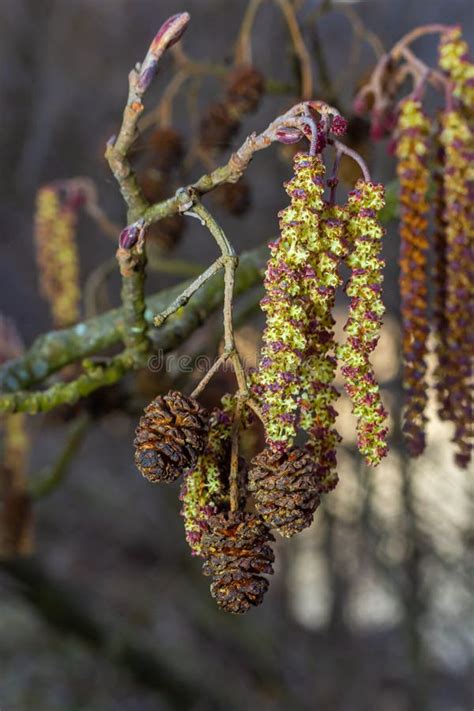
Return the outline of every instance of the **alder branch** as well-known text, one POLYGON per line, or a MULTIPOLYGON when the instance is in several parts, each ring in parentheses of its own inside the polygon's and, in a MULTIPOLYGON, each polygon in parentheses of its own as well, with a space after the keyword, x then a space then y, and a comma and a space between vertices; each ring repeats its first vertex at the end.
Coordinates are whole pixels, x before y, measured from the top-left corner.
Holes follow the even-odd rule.
MULTIPOLYGON (((126 351, 103 365, 90 364, 89 370, 70 383, 57 383, 44 391, 30 392, 23 389, 43 382, 47 377, 68 364, 98 353, 119 343, 123 333, 123 309, 117 309, 73 327, 41 336, 22 357, 6 363, 0 370, 0 383, 3 393, 0 397, 0 411, 7 412, 24 411, 35 412, 48 410, 62 403, 72 403, 99 388, 117 382, 127 372, 147 365, 148 355, 143 354, 140 359, 134 358, 126 351)), ((183 308, 182 312, 159 329, 153 329, 148 332, 155 350, 166 352, 173 350, 198 328, 223 302, 224 288, 222 276, 217 274, 196 292, 192 301, 183 308)), ((235 295, 242 293, 260 281, 267 255, 267 248, 264 246, 242 254, 235 282, 235 295)), ((155 295, 147 299, 146 312, 147 326, 151 326, 152 315, 167 309, 168 304, 188 286, 189 281, 155 295)))
MULTIPOLYGON (((142 99, 154 76, 162 54, 181 37, 189 21, 188 13, 181 13, 167 20, 156 35, 142 64, 137 66, 129 75, 129 94, 120 131, 117 138, 109 142, 106 155, 128 207, 129 225, 121 232, 117 256, 122 276, 122 308, 66 330, 41 337, 23 357, 5 365, 0 371, 0 386, 4 393, 0 398, 0 411, 9 412, 23 411, 32 412, 48 410, 62 403, 73 403, 102 386, 116 382, 128 371, 145 367, 153 343, 164 350, 170 350, 183 341, 222 301, 222 279, 212 273, 221 265, 209 269, 193 285, 189 282, 170 291, 172 306, 164 309, 162 300, 167 292, 151 298, 153 312, 163 311, 161 323, 194 294, 193 302, 186 307, 157 333, 150 332, 144 293, 145 263, 144 235, 147 226, 163 218, 193 207, 199 212, 199 197, 225 182, 236 183, 247 168, 254 154, 279 140, 284 129, 297 129, 303 136, 315 121, 307 114, 310 109, 319 113, 325 118, 328 114, 337 115, 337 111, 323 102, 305 100, 277 118, 261 134, 252 133, 224 165, 203 176, 192 185, 179 189, 175 196, 154 205, 149 205, 142 198, 128 160, 128 152, 138 133, 137 122, 143 110, 142 99), (85 363, 83 373, 74 381, 67 383, 59 382, 44 390, 31 392, 26 389, 41 383, 63 366, 116 344, 120 339, 125 343, 125 350, 105 363, 85 363)), ((220 228, 215 227, 206 212, 203 219, 221 247, 226 283, 224 294, 227 342, 233 341, 230 316, 232 305, 234 276, 237 260, 233 249, 220 228)), ((243 256, 235 285, 236 294, 257 282, 264 259, 262 249, 243 256)), ((245 375, 235 349, 229 347, 240 390, 245 393, 245 375)))

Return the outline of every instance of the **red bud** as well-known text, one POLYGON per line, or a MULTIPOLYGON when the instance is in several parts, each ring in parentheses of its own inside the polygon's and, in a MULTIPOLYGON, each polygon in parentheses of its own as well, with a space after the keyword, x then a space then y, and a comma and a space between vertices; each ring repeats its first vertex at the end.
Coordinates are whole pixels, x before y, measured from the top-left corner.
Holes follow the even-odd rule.
POLYGON ((302 134, 300 130, 296 128, 290 127, 282 127, 276 131, 276 137, 279 142, 289 145, 298 143, 302 139, 302 134))
POLYGON ((120 234, 119 239, 119 246, 124 249, 131 249, 136 243, 138 239, 140 232, 140 227, 135 223, 131 225, 124 228, 120 234))

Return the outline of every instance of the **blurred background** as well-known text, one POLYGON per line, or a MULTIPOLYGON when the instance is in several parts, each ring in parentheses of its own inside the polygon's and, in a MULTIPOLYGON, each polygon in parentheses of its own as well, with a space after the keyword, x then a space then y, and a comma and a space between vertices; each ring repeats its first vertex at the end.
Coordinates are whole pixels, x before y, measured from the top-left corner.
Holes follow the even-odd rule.
MULTIPOLYGON (((200 373, 182 374, 172 358, 160 372, 140 372, 77 406, 26 419, 29 455, 23 445, 16 460, 35 483, 54 470, 62 484, 44 492, 34 507, 33 557, 0 561, 0 708, 4 711, 165 711, 169 709, 240 711, 468 711, 474 707, 474 607, 473 600, 474 484, 472 474, 453 465, 450 426, 437 420, 434 402, 430 404, 429 446, 421 459, 408 463, 397 431, 401 408, 396 220, 389 223, 385 242, 387 318, 374 361, 392 423, 392 452, 376 470, 367 470, 356 453, 353 419, 345 395, 339 399, 339 426, 345 445, 339 452, 339 484, 318 509, 313 526, 293 540, 276 541, 276 572, 263 605, 237 619, 216 610, 198 559, 192 558, 184 539, 177 486, 153 487, 140 477, 133 464, 133 431, 143 406, 156 394, 174 387, 189 391, 200 373)), ((33 230, 36 191, 48 181, 83 176, 93 179, 99 202, 114 225, 125 225, 123 204, 103 156, 105 141, 117 130, 126 96, 128 70, 141 58, 161 22, 170 14, 187 9, 193 17, 182 47, 188 56, 212 68, 170 89, 176 60, 168 55, 147 101, 149 138, 158 122, 178 132, 186 150, 177 168, 163 170, 150 138, 138 141, 133 159, 144 187, 154 199, 173 193, 177 186, 225 160, 251 130, 261 130, 298 97, 298 66, 282 14, 274 2, 262 2, 251 38, 253 64, 266 76, 267 91, 255 112, 244 117, 230 140, 206 146, 201 125, 211 103, 222 99, 238 30, 248 3, 243 0, 159 0, 0 0, 0 228, 0 312, 16 351, 52 326, 47 303, 39 297, 33 230), (171 95, 180 89, 172 103, 158 104, 165 90, 171 95)), ((474 40, 473 0, 373 0, 349 2, 302 0, 293 3, 312 62, 315 96, 336 104, 351 121, 348 141, 366 157, 375 180, 392 181, 395 167, 385 142, 373 144, 366 122, 351 116, 351 98, 374 64, 379 41, 387 49, 409 29, 428 22, 460 23, 472 48, 474 40)), ((256 156, 245 177, 246 187, 207 200, 239 252, 267 241, 277 233, 277 213, 288 201, 281 184, 291 175, 291 150, 277 146, 256 156)), ((176 221, 150 235, 150 293, 178 282, 214 259, 214 247, 194 220, 176 221)), ((84 213, 77 225, 84 315, 91 316, 119 304, 114 242, 84 213)), ((250 365, 257 355, 263 322, 257 308, 260 291, 254 290, 237 302, 238 341, 250 365)), ((214 356, 220 347, 221 322, 219 313, 180 347, 179 354, 214 356)), ((213 406, 232 385, 231 375, 221 373, 202 398, 213 406)), ((437 43, 429 38, 417 44, 420 57, 434 63, 437 43)), ((249 450, 259 447, 258 437, 244 443, 249 450)), ((346 168, 347 184, 357 177, 346 168)))

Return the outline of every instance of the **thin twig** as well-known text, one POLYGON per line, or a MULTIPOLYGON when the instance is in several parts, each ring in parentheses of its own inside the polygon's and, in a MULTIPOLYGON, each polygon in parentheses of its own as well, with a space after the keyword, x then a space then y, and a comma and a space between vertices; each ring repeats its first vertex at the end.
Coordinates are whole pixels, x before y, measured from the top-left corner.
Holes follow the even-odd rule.
POLYGON ((84 413, 74 422, 71 429, 64 446, 59 456, 54 464, 46 473, 42 473, 39 477, 30 484, 30 494, 33 499, 40 499, 50 494, 58 488, 63 482, 69 470, 71 462, 77 453, 82 443, 91 421, 88 414, 84 413))
POLYGON ((369 170, 367 165, 363 159, 358 152, 350 148, 344 144, 334 139, 333 143, 336 148, 338 152, 346 155, 354 160, 359 166, 363 175, 365 181, 370 183, 371 179, 369 170))
POLYGON ((215 361, 201 380, 191 393, 191 397, 196 398, 201 394, 214 375, 228 358, 230 353, 224 352, 215 361))
POLYGON ((188 13, 181 13, 170 18, 161 27, 150 46, 142 65, 138 64, 129 74, 129 91, 120 129, 117 138, 108 142, 105 156, 118 183, 129 210, 128 222, 131 223, 142 215, 148 204, 144 198, 128 159, 128 153, 138 134, 138 122, 144 109, 142 100, 156 73, 160 59, 167 49, 179 39, 187 27, 190 17, 188 13))
POLYGON ((99 289, 105 285, 109 275, 115 271, 117 263, 115 257, 113 257, 100 264, 90 273, 85 282, 83 299, 85 316, 88 319, 94 317, 99 313, 98 303, 98 297, 99 289))
POLYGON ((158 327, 162 326, 167 319, 173 314, 188 303, 192 296, 215 274, 223 267, 223 257, 221 256, 184 290, 167 308, 154 318, 154 325, 158 327))
POLYGON ((306 100, 312 99, 313 91, 313 79, 312 72, 311 57, 303 38, 295 13, 294 9, 288 0, 275 0, 281 11, 285 19, 295 52, 299 62, 301 78, 301 97, 306 100))
POLYGON ((385 51, 383 44, 379 36, 375 33, 367 28, 355 10, 351 6, 343 5, 339 11, 339 12, 347 17, 352 27, 354 35, 360 39, 365 41, 371 48, 377 60, 379 60, 384 55, 385 51))
POLYGON ((241 394, 237 393, 237 399, 233 419, 231 431, 231 452, 229 478, 230 509, 233 513, 239 509, 239 483, 238 479, 239 457, 239 437, 243 404, 243 399, 241 394))
POLYGON ((401 59, 405 59, 411 68, 415 81, 415 88, 419 83, 421 77, 425 77, 437 88, 446 91, 447 85, 447 79, 438 71, 426 65, 413 54, 409 47, 413 42, 423 36, 430 34, 441 34, 450 30, 451 26, 434 23, 416 28, 402 37, 389 51, 381 56, 369 80, 359 91, 355 100, 363 104, 366 97, 372 95, 374 107, 382 113, 390 102, 390 99, 398 88, 399 82, 406 74, 394 71, 394 64, 401 59))
POLYGON ((243 19, 240 28, 235 47, 234 60, 235 65, 252 65, 252 55, 251 36, 257 12, 263 0, 250 0, 245 11, 243 19))
POLYGON ((423 36, 430 34, 442 34, 452 29, 452 26, 436 23, 425 25, 415 28, 403 36, 391 49, 390 54, 396 60, 400 55, 401 51, 416 40, 423 36))
POLYGON ((263 424, 265 425, 265 419, 261 408, 253 398, 247 398, 246 402, 245 404, 255 413, 262 423, 263 424))
MULTIPOLYGON (((39 384, 68 364, 76 362, 86 357, 98 354, 119 344, 123 334, 123 308, 111 310, 92 319, 58 331, 52 331, 39 336, 27 351, 0 367, 0 410, 4 396, 8 393, 25 389, 39 384)), ((185 307, 182 315, 171 323, 158 330, 154 329, 150 332, 155 347, 167 351, 177 346, 212 313, 222 304, 223 294, 222 279, 215 278, 208 281, 195 296, 192 302, 185 307)), ((236 275, 236 293, 241 293, 259 282, 268 255, 266 244, 240 255, 240 268, 236 275)), ((153 315, 168 307, 169 303, 189 285, 189 280, 147 298, 145 314, 149 328, 153 315)))
POLYGON ((226 164, 217 168, 208 174, 202 175, 195 183, 177 191, 176 195, 149 207, 143 214, 143 218, 145 226, 182 211, 182 203, 179 196, 191 192, 201 196, 225 183, 234 183, 239 180, 247 168, 255 153, 268 147, 274 142, 279 140, 278 131, 284 127, 302 128, 307 122, 305 115, 308 105, 316 111, 327 110, 334 114, 338 113, 335 109, 320 101, 312 101, 308 102, 301 102, 293 106, 284 114, 278 117, 260 134, 253 133, 248 136, 238 150, 232 154, 226 164))

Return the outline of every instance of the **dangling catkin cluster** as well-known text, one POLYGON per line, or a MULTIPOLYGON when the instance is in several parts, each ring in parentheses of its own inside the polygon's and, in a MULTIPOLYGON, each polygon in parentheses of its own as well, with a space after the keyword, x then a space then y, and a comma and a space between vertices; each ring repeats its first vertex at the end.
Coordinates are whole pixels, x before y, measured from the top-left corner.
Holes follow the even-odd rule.
MULTIPOLYGON (((223 397, 222 406, 209 416, 194 399, 175 392, 157 398, 147 407, 137 429, 135 460, 140 472, 152 481, 171 482, 184 473, 180 496, 187 542, 194 554, 204 559, 203 572, 213 578, 211 593, 222 609, 238 614, 261 602, 269 584, 263 575, 272 573, 271 529, 288 538, 310 526, 322 495, 332 490, 337 482, 336 446, 341 439, 336 429, 336 369, 340 365, 358 422, 359 447, 369 464, 377 464, 386 451, 385 413, 369 357, 377 343, 383 311, 381 293, 383 261, 379 257, 383 232, 376 218, 383 204, 383 186, 360 180, 344 206, 335 205, 336 176, 326 182, 330 195, 325 199, 325 167, 321 154, 300 153, 294 156, 294 176, 284 185, 291 203, 279 213, 281 236, 271 245, 264 283, 267 292, 260 305, 267 318, 259 364, 250 381, 250 393, 223 397), (264 424, 266 447, 252 459, 248 468, 238 457, 239 429, 250 425, 249 410, 256 412, 264 424), (333 312, 337 289, 343 284, 340 269, 345 262, 352 272, 346 289, 351 301, 346 329, 347 341, 339 346, 335 340, 333 312), (247 492, 252 496, 255 513, 245 510, 247 492)), ((321 151, 328 145, 332 123, 321 123, 322 136, 316 142, 321 151)), ((333 136, 341 134, 343 123, 334 120, 333 136)))
POLYGON ((55 327, 61 328, 73 324, 79 319, 81 295, 79 281, 79 263, 76 239, 77 208, 73 200, 61 200, 60 191, 53 186, 47 185, 40 189, 37 196, 35 220, 35 233, 36 255, 39 272, 41 293, 48 301, 55 327))
MULTIPOLYGON (((474 65, 470 58, 468 45, 462 37, 460 27, 429 26, 420 29, 420 35, 440 31, 439 67, 433 74, 428 70, 418 71, 422 65, 411 52, 404 57, 406 64, 381 61, 369 82, 361 91, 358 100, 370 97, 375 101, 373 110, 380 106, 397 116, 394 136, 400 192, 400 282, 403 335, 403 374, 406 402, 403 427, 407 448, 411 456, 418 456, 425 448, 426 407, 428 398, 426 378, 429 330, 432 323, 435 358, 434 381, 440 418, 453 424, 457 465, 467 469, 471 458, 472 442, 472 363, 474 352, 472 325, 474 318, 472 292, 474 278, 474 65), (424 100, 425 88, 429 84, 439 89, 444 106, 433 119, 427 115, 424 100), (413 92, 399 103, 397 112, 392 111, 406 70, 414 75, 415 85, 413 92), (429 301, 431 291, 433 295, 432 309, 429 301)), ((395 46, 397 52, 407 40, 407 46, 414 35, 409 34, 395 46)))
POLYGON ((400 189, 400 288, 402 320, 403 355, 403 381, 406 397, 403 429, 408 450, 411 456, 419 456, 425 448, 425 427, 427 419, 425 412, 428 398, 426 377, 429 328, 428 303, 428 221, 429 205, 427 196, 430 179, 428 163, 429 149, 430 123, 423 111, 420 101, 408 98, 401 103, 397 126, 397 141, 396 145, 397 167, 400 189))
POLYGON ((384 204, 382 186, 359 181, 345 208, 324 202, 324 165, 320 158, 301 153, 294 158, 294 177, 285 186, 291 200, 291 205, 280 213, 281 238, 272 245, 265 281, 266 295, 261 304, 267 318, 260 364, 254 379, 254 391, 262 403, 266 425, 267 445, 276 452, 284 453, 292 448, 298 426, 308 433, 306 447, 313 455, 320 488, 328 491, 336 485, 336 446, 340 439, 334 425, 337 413, 333 405, 338 396, 334 383, 338 359, 346 380, 346 387, 358 419, 359 447, 369 464, 377 464, 386 452, 386 417, 369 357, 377 343, 383 311, 381 296, 383 262, 379 256, 383 231, 376 219, 376 213, 384 204), (344 260, 353 272, 346 291, 351 298, 350 314, 345 329, 348 335, 346 343, 339 347, 335 344, 332 313, 337 288, 343 283, 338 269, 344 260))

